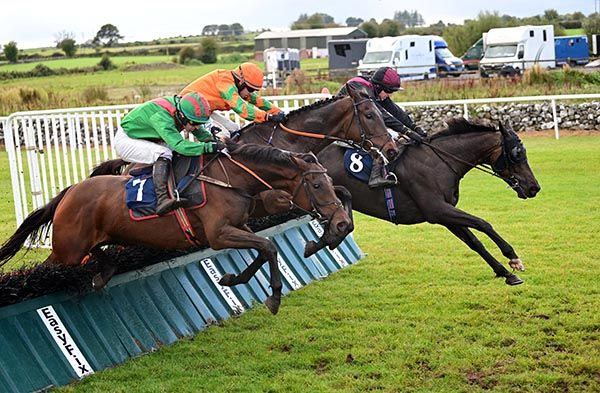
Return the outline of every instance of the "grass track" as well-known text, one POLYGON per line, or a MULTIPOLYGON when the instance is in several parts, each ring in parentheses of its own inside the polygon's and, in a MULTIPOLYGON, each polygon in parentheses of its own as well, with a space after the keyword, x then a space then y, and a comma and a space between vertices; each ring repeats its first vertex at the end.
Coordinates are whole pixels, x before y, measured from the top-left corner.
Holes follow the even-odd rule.
MULTIPOLYGON (((263 306, 153 354, 129 361, 126 365, 103 372, 58 391, 75 392, 183 392, 216 391, 324 392, 376 390, 390 392, 477 392, 487 390, 498 392, 596 392, 600 390, 600 253, 597 248, 600 225, 600 136, 569 136, 558 141, 544 137, 524 138, 531 164, 543 188, 534 200, 522 201, 500 181, 475 171, 462 180, 460 208, 487 219, 515 248, 529 270, 520 274, 526 284, 511 288, 495 278, 487 264, 441 227, 426 225, 398 227, 357 213, 355 239, 368 255, 361 263, 285 297, 279 315, 271 317, 263 306)), ((3 212, 2 235, 8 233, 5 219, 15 220, 3 212)), ((502 256, 486 239, 482 239, 493 255, 502 256)), ((8 195, 8 181, 3 174, 1 185, 8 195)))

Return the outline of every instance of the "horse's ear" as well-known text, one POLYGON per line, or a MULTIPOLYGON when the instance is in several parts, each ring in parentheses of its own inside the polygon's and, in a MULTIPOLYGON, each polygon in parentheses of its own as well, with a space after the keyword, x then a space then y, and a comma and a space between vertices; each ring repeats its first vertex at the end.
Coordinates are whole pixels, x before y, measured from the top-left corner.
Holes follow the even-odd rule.
POLYGON ((509 135, 508 131, 505 128, 502 122, 500 120, 499 123, 499 129, 504 138, 509 136, 509 135))

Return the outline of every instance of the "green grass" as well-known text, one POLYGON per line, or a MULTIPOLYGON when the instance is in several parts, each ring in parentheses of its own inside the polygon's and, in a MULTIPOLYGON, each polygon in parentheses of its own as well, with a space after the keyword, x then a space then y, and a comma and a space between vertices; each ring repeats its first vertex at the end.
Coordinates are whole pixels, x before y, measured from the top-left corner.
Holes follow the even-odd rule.
POLYGON ((565 34, 566 36, 575 35, 585 35, 585 30, 582 28, 579 28, 575 29, 565 29, 565 34))
MULTIPOLYGON (((42 64, 52 69, 63 68, 77 68, 92 67, 98 65, 101 59, 101 55, 97 57, 91 57, 67 59, 48 60, 26 63, 12 64, 8 64, 0 66, 0 72, 21 71, 27 71, 32 70, 37 64, 42 64)), ((116 56, 110 58, 114 65, 118 66, 134 64, 165 63, 169 63, 174 56, 116 56)))
MULTIPOLYGON (((263 306, 210 328, 195 336, 92 376, 57 391, 72 392, 197 392, 201 391, 294 392, 361 392, 365 391, 410 392, 596 392, 600 390, 600 254, 598 250, 600 223, 600 136, 564 136, 558 141, 547 137, 523 137, 531 164, 543 191, 533 200, 522 201, 498 179, 473 171, 462 181, 460 208, 486 219, 513 245, 528 269, 520 275, 525 284, 508 288, 477 255, 443 228, 426 224, 399 227, 356 213, 355 239, 368 256, 358 264, 284 297, 279 315, 271 317, 263 306)), ((7 172, 0 175, 0 185, 5 192, 1 204, 1 233, 4 238, 14 229, 7 172)), ((493 254, 505 261, 487 238, 483 241, 493 254)))

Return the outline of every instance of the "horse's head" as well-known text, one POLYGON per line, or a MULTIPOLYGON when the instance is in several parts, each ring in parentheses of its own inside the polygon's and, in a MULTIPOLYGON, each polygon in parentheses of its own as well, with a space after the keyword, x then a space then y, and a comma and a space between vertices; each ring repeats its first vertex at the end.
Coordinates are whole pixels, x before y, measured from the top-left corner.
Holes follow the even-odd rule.
POLYGON ((388 132, 381 113, 374 101, 371 98, 367 91, 360 88, 355 88, 351 85, 347 83, 346 88, 353 102, 353 119, 346 134, 348 139, 361 140, 362 144, 368 143, 372 146, 364 146, 368 149, 374 147, 382 151, 390 160, 395 158, 398 154, 398 148, 388 132))
POLYGON ((299 170, 297 180, 297 184, 293 193, 293 200, 294 204, 322 220, 328 222, 328 230, 335 236, 342 233, 347 235, 347 230, 351 225, 351 219, 336 194, 331 177, 327 175, 326 170, 318 161, 315 155, 311 153, 292 153, 291 158, 299 170))
POLYGON ((493 162, 492 167, 495 172, 502 177, 509 186, 514 189, 520 198, 525 199, 535 197, 541 188, 530 167, 527 159, 526 150, 521 141, 517 135, 510 126, 506 128, 501 122, 499 126, 502 139, 500 147, 496 153, 497 157, 493 162))

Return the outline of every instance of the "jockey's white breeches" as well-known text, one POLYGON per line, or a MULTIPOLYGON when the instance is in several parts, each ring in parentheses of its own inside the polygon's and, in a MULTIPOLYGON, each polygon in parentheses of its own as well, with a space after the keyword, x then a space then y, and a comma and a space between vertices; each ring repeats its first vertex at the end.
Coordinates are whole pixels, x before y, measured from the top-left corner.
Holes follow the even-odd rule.
POLYGON ((140 139, 135 139, 127 136, 123 130, 119 127, 115 135, 113 142, 116 153, 124 160, 129 162, 147 164, 154 164, 160 156, 171 160, 173 154, 171 149, 166 144, 162 144, 140 139))

